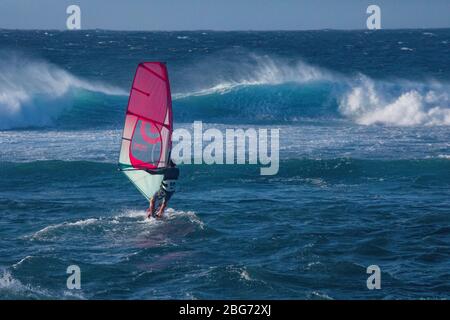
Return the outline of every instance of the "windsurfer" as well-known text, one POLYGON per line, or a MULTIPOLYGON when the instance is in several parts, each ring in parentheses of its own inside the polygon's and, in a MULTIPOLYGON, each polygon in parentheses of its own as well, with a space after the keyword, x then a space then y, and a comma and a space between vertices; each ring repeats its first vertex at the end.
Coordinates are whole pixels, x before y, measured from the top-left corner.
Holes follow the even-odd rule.
POLYGON ((170 199, 175 192, 175 183, 178 178, 179 174, 179 170, 174 162, 170 159, 168 167, 162 170, 164 176, 159 189, 152 197, 150 200, 149 207, 147 210, 147 217, 156 216, 154 217, 161 218, 165 210, 170 199))

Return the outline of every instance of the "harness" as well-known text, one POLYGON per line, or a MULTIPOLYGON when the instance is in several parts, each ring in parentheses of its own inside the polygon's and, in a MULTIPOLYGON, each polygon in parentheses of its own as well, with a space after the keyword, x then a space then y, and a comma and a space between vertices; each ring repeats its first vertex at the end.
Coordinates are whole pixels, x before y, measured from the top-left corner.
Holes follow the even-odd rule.
POLYGON ((175 192, 175 188, 176 180, 178 179, 179 171, 177 168, 168 168, 164 173, 164 177, 161 186, 165 191, 171 193, 175 192))
POLYGON ((163 189, 168 192, 175 192, 175 188, 176 180, 163 180, 161 184, 163 189))

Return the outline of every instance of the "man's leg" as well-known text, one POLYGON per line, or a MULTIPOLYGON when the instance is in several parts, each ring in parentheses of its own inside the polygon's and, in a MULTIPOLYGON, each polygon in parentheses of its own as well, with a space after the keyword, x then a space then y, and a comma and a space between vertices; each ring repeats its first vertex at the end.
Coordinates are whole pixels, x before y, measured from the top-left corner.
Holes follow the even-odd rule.
POLYGON ((167 204, 166 200, 163 200, 163 202, 160 207, 157 213, 156 212, 156 217, 161 218, 163 215, 165 209, 167 205, 167 204))
POLYGON ((165 209, 166 209, 167 206, 169 201, 173 194, 173 192, 165 192, 164 195, 163 201, 156 215, 158 216, 156 217, 162 217, 165 209))
POLYGON ((155 200, 155 196, 153 196, 150 201, 149 206, 149 208, 147 210, 147 218, 150 218, 152 215, 154 210, 155 200))

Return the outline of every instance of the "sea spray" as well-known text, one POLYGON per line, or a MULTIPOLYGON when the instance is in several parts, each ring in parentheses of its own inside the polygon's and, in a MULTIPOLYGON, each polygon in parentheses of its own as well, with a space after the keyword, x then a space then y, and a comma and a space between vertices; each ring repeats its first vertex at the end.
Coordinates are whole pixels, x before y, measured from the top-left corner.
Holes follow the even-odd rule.
POLYGON ((96 81, 92 82, 79 78, 59 67, 46 61, 27 57, 22 54, 8 51, 0 51, 0 129, 7 129, 19 127, 49 126, 65 110, 71 107, 74 96, 76 90, 83 90, 111 95, 125 95, 125 91, 96 81))

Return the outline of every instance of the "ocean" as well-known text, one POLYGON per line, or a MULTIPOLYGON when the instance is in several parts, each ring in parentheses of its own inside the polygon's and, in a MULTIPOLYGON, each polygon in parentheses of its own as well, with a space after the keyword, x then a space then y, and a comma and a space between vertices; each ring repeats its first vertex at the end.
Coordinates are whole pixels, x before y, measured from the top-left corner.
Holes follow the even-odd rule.
POLYGON ((221 32, 205 31, 188 32, 50 31, 0 31, 0 299, 449 299, 450 283, 450 29, 429 30, 221 32), (180 164, 179 191, 173 196, 164 220, 145 219, 146 200, 116 168, 128 94, 137 64, 143 61, 166 61, 171 82, 175 128, 190 129, 195 120, 215 128, 264 128, 280 130, 280 162, 278 175, 261 176, 256 165, 180 164), (68 266, 77 265, 81 273, 81 290, 67 288, 68 266), (368 290, 368 266, 379 266, 381 289, 368 290))

